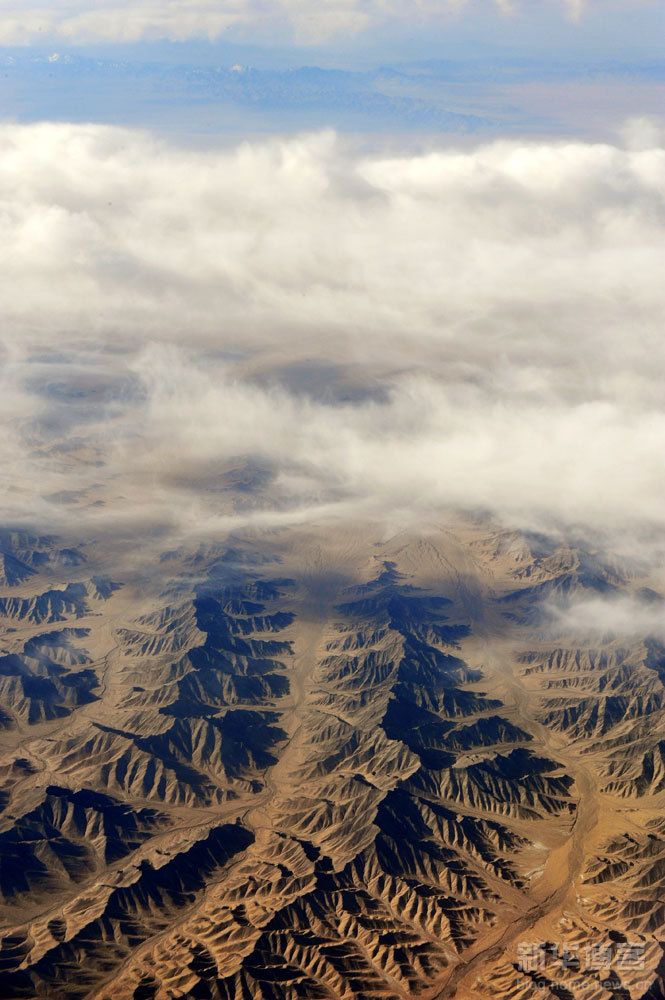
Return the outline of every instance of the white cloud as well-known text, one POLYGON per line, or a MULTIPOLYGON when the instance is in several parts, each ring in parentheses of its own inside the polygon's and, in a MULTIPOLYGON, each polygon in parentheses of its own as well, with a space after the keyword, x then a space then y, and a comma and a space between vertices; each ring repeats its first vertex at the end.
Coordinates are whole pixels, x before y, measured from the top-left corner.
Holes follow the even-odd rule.
POLYGON ((334 405, 241 383, 221 366, 211 373, 161 348, 151 348, 136 364, 148 391, 148 404, 141 416, 141 449, 123 459, 159 479, 178 456, 177 467, 182 478, 237 456, 249 453, 280 469, 282 490, 326 503, 336 495, 371 513, 409 511, 419 521, 446 507, 486 508, 523 527, 558 522, 604 528, 616 532, 647 523, 663 526, 662 497, 665 493, 665 470, 659 456, 665 436, 665 414, 654 410, 631 412, 616 402, 546 402, 504 392, 499 384, 488 390, 422 375, 397 377, 386 399, 334 405))
POLYGON ((552 605, 548 609, 553 627, 558 634, 589 637, 599 637, 614 636, 625 639, 642 639, 645 635, 665 640, 665 605, 660 597, 640 595, 624 595, 609 597, 596 596, 574 600, 562 608, 552 605))
POLYGON ((352 347, 355 357, 375 358, 376 344, 401 358, 405 336, 418 338, 416 358, 454 361, 463 342, 463 364, 484 363, 488 350, 517 377, 527 363, 561 372, 569 391, 580 389, 584 399, 605 380, 653 370, 647 353, 661 350, 660 321, 663 296, 660 272, 665 153, 661 147, 624 149, 604 144, 497 142, 464 152, 445 150, 396 158, 359 155, 331 133, 244 144, 225 152, 196 152, 170 147, 142 133, 100 127, 46 124, 0 128, 0 197, 6 285, 5 321, 19 336, 88 335, 101 331, 246 346, 284 343, 292 351, 326 355, 321 333, 338 336, 337 353, 352 347), (621 357, 603 348, 610 341, 621 357))
POLYGON ((289 518, 331 510, 430 516, 447 506, 484 507, 519 525, 576 524, 615 535, 665 526, 663 366, 665 154, 657 134, 639 126, 640 140, 624 147, 578 142, 496 142, 461 151, 443 149, 397 157, 360 152, 330 133, 252 143, 204 153, 165 145, 147 134, 96 126, 47 125, 0 128, 0 216, 5 290, 3 340, 13 362, 5 370, 4 401, 13 422, 0 459, 12 471, 3 510, 6 518, 56 516, 46 500, 33 507, 25 499, 77 488, 108 504, 58 515, 110 522, 135 517, 210 530, 229 515, 228 498, 217 489, 220 473, 241 456, 253 456, 278 477, 261 505, 289 518))
POLYGON ((584 0, 566 0, 566 5, 568 9, 569 13, 573 20, 579 20, 582 14, 584 6, 584 0))
MULTIPOLYGON (((60 38, 68 43, 81 44, 93 42, 134 42, 142 40, 168 39, 178 41, 194 38, 216 39, 230 31, 250 33, 255 37, 270 37, 276 26, 290 30, 298 41, 306 43, 319 42, 331 37, 354 33, 385 22, 440 21, 459 8, 471 8, 480 0, 359 0, 206 0, 102 0, 91 5, 69 0, 53 0, 47 3, 18 3, 14 0, 0 0, 0 45, 20 45, 46 38, 60 38)), ((557 0, 558 5, 567 8, 575 18, 580 15, 583 0, 557 0)), ((505 13, 519 12, 519 3, 511 0, 495 0, 496 6, 505 13)))

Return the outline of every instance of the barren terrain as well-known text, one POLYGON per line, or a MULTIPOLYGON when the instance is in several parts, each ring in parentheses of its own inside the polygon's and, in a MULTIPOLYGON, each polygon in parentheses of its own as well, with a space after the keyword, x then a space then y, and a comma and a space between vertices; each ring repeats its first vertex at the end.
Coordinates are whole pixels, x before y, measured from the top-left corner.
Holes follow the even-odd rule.
POLYGON ((390 536, 371 523, 250 532, 202 549, 167 551, 143 579, 109 579, 96 546, 9 530, 2 534, 0 713, 0 997, 115 1000, 176 998, 349 998, 659 1000, 665 988, 665 650, 654 637, 572 632, 547 619, 548 601, 645 592, 660 602, 659 582, 586 550, 453 516, 446 523, 390 536))

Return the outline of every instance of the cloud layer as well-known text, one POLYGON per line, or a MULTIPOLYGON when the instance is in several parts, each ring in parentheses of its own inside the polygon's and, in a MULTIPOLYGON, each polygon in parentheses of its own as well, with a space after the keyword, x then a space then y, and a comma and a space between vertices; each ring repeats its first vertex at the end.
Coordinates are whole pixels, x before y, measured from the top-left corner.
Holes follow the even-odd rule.
POLYGON ((555 634, 597 639, 610 636, 625 639, 640 639, 647 635, 661 641, 665 640, 665 607, 661 598, 653 594, 641 594, 634 595, 594 596, 575 600, 563 606, 549 605, 546 610, 549 614, 550 624, 555 634))
POLYGON ((656 133, 644 125, 630 129, 628 145, 500 142, 463 150, 441 149, 397 157, 357 150, 331 133, 253 143, 222 151, 200 152, 168 146, 146 134, 91 126, 4 126, 0 132, 0 212, 6 289, 2 404, 10 427, 1 456, 9 485, 4 504, 4 519, 101 525, 168 524, 175 531, 212 531, 240 517, 270 521, 318 516, 323 512, 423 519, 449 506, 486 510, 521 526, 573 525, 619 537, 662 528, 665 520, 663 364, 665 153, 656 133), (224 476, 250 476, 244 514, 229 506, 224 476))
MULTIPOLYGON (((289 29, 297 41, 312 43, 343 34, 355 33, 376 25, 393 21, 439 21, 468 7, 481 6, 478 0, 323 0, 229 0, 159 0, 103 0, 92 5, 68 0, 52 0, 48 3, 18 3, 14 0, 1 0, 0 5, 0 45, 19 45, 51 38, 60 38, 64 43, 83 44, 94 42, 132 42, 161 39, 180 41, 193 38, 218 39, 229 31, 251 32, 253 36, 268 36, 276 28, 289 29)), ((519 0, 494 0, 498 9, 509 15, 519 10, 519 0)), ((557 0, 575 18, 581 13, 581 0, 557 0)))

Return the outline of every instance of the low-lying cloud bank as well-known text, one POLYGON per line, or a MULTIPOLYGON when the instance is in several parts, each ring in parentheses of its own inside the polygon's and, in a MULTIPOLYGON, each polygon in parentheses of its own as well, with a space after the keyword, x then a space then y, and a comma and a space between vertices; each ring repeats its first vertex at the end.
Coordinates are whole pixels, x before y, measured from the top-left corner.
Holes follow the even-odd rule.
POLYGON ((547 610, 552 628, 557 634, 598 639, 610 636, 628 640, 649 636, 661 641, 665 640, 665 602, 655 595, 642 593, 634 595, 597 596, 575 599, 565 605, 549 605, 547 610))
MULTIPOLYGON (((192 38, 218 39, 228 31, 251 31, 253 36, 268 37, 275 28, 291 29, 297 42, 314 43, 342 34, 355 33, 383 23, 408 19, 440 20, 451 14, 482 5, 476 0, 329 0, 225 0, 161 0, 159 4, 146 0, 103 0, 94 4, 61 0, 19 3, 14 0, 1 0, 0 5, 0 45, 19 45, 56 37, 73 44, 96 42, 131 42, 160 39, 181 41, 192 38)), ((573 18, 579 17, 583 7, 583 0, 554 0, 573 18)), ((520 10, 520 0, 495 0, 496 7, 508 15, 520 10)))
POLYGON ((646 123, 631 129, 627 146, 570 142, 498 142, 460 151, 441 149, 397 157, 359 151, 330 133, 244 144, 231 150, 199 152, 171 147, 144 133, 90 126, 3 126, 0 130, 0 196, 5 294, 1 407, 9 430, 0 449, 5 477, 4 520, 75 523, 128 531, 133 523, 171 525, 174 530, 213 531, 230 517, 221 483, 230 470, 243 466, 248 519, 295 519, 332 511, 426 518, 447 506, 487 510, 522 527, 575 526, 621 538, 665 527, 665 405, 662 397, 664 288, 665 148, 646 123))

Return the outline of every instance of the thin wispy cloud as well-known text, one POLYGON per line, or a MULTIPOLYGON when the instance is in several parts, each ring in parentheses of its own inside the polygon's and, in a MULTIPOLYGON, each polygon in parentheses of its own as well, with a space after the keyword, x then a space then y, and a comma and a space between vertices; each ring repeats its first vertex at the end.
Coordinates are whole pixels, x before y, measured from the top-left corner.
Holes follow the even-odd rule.
MULTIPOLYGON (((20 45, 51 37, 75 44, 98 42, 128 43, 161 39, 180 41, 193 38, 219 39, 229 32, 250 32, 268 35, 275 26, 291 33, 295 40, 307 44, 362 31, 370 27, 392 22, 403 23, 408 19, 425 22, 445 21, 451 14, 459 15, 484 5, 477 0, 388 0, 327 0, 323 4, 310 0, 225 0, 224 4, 211 0, 165 0, 161 2, 110 0, 92 5, 59 0, 48 3, 17 4, 14 0, 4 0, 0 5, 0 45, 20 45)), ((563 11, 576 18, 582 13, 582 0, 554 0, 563 11)), ((519 0, 494 0, 496 9, 505 14, 519 14, 521 7, 519 0)))
POLYGON ((617 594, 611 597, 597 596, 577 598, 563 605, 549 604, 546 609, 551 626, 556 633, 571 636, 595 637, 596 641, 604 637, 615 637, 627 640, 635 640, 650 636, 661 640, 665 640, 665 604, 657 594, 617 594))

